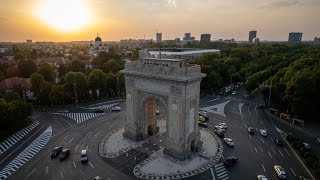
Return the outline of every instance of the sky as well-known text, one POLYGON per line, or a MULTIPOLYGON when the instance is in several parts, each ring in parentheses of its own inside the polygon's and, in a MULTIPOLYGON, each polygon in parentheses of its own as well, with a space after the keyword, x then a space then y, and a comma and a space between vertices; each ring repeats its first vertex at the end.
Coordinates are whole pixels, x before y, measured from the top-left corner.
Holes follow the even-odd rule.
POLYGON ((312 40, 316 37, 320 37, 320 0, 1 0, 0 13, 0 41, 11 41, 16 42, 31 39, 34 41, 69 41, 92 40, 99 34, 103 41, 109 41, 132 38, 135 39, 155 39, 156 30, 163 33, 163 39, 183 38, 184 33, 189 32, 199 40, 201 33, 211 33, 213 40, 234 38, 237 40, 247 40, 250 29, 259 31, 257 35, 261 40, 283 41, 287 40, 289 32, 303 32, 303 40, 312 40))

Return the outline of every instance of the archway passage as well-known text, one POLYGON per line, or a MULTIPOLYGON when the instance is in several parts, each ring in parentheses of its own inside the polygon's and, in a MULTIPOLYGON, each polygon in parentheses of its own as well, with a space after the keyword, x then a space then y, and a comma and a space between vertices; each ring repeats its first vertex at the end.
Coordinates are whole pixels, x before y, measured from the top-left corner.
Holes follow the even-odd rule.
POLYGON ((153 136, 157 134, 159 130, 159 127, 157 127, 156 110, 156 97, 152 96, 147 99, 145 103, 145 113, 144 115, 145 127, 147 127, 148 134, 149 136, 153 136))

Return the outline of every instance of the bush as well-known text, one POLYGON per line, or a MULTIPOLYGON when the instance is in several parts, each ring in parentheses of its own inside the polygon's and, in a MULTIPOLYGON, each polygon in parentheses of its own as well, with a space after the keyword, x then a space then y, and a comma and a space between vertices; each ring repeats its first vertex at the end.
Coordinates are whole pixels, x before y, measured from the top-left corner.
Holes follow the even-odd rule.
POLYGON ((311 167, 316 170, 316 169, 320 169, 320 162, 318 161, 317 161, 313 163, 311 167))

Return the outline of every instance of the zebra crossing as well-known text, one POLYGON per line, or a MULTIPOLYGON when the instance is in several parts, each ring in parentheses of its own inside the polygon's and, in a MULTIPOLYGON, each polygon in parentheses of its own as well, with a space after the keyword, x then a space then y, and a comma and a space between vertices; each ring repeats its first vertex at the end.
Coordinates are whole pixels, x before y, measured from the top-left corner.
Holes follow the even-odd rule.
POLYGON ((227 180, 229 179, 227 170, 226 169, 223 163, 218 164, 214 165, 215 173, 216 171, 216 176, 218 180, 227 180))
POLYGON ((104 113, 57 113, 60 115, 68 117, 72 119, 78 123, 78 124, 93 118, 96 117, 106 114, 104 113))
POLYGON ((16 171, 21 167, 28 161, 44 147, 50 139, 52 134, 52 127, 50 126, 22 152, 12 161, 0 172, 0 180, 4 180, 16 171))
POLYGON ((21 139, 36 127, 39 125, 39 121, 34 121, 33 123, 19 131, 13 135, 8 138, 0 144, 0 155, 10 148, 11 147, 17 142, 21 139))
POLYGON ((84 109, 88 109, 92 110, 97 109, 108 109, 119 104, 118 102, 115 103, 107 104, 91 107, 86 107, 88 108, 83 107, 84 109))

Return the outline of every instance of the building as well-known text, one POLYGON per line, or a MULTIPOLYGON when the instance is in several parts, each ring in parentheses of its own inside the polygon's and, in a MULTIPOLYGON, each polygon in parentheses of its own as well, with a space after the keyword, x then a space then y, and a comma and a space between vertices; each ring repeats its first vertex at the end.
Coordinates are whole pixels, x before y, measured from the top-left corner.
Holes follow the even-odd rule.
POLYGON ((261 44, 260 43, 260 38, 255 38, 254 40, 254 44, 257 45, 261 44))
POLYGON ((200 43, 209 43, 211 40, 211 34, 201 34, 200 41, 200 43))
POLYGON ((303 33, 299 32, 293 32, 289 33, 289 35, 288 42, 291 43, 301 43, 302 39, 302 37, 303 33))
POLYGON ((249 42, 251 45, 254 41, 252 40, 257 37, 257 31, 255 30, 251 31, 249 33, 249 42))
POLYGON ((156 33, 156 43, 161 43, 162 41, 162 33, 156 33))
POLYGON ((192 38, 191 33, 185 33, 183 39, 183 41, 188 42, 195 41, 195 37, 193 37, 192 38))
POLYGON ((108 52, 108 48, 107 44, 103 44, 102 40, 97 34, 97 38, 96 36, 94 43, 91 43, 90 45, 89 54, 92 55, 96 56, 97 55, 101 52, 108 52))
POLYGON ((320 36, 319 38, 315 37, 314 40, 313 44, 316 45, 320 45, 320 36))
POLYGON ((27 99, 32 99, 33 95, 34 94, 30 91, 31 87, 31 83, 30 79, 31 78, 10 77, 12 78, 3 79, 5 80, 0 81, 0 91, 10 92, 15 90, 21 88, 22 91, 25 97, 29 98, 27 99))
POLYGON ((28 44, 32 43, 32 40, 26 40, 26 44, 27 42, 28 44))
POLYGON ((159 50, 155 50, 151 49, 152 50, 140 50, 139 53, 139 59, 148 58, 156 58, 173 59, 183 59, 189 61, 195 60, 199 58, 202 55, 206 53, 220 53, 220 50, 216 49, 162 49, 160 53, 159 50), (161 53, 161 57, 160 55, 161 53))

